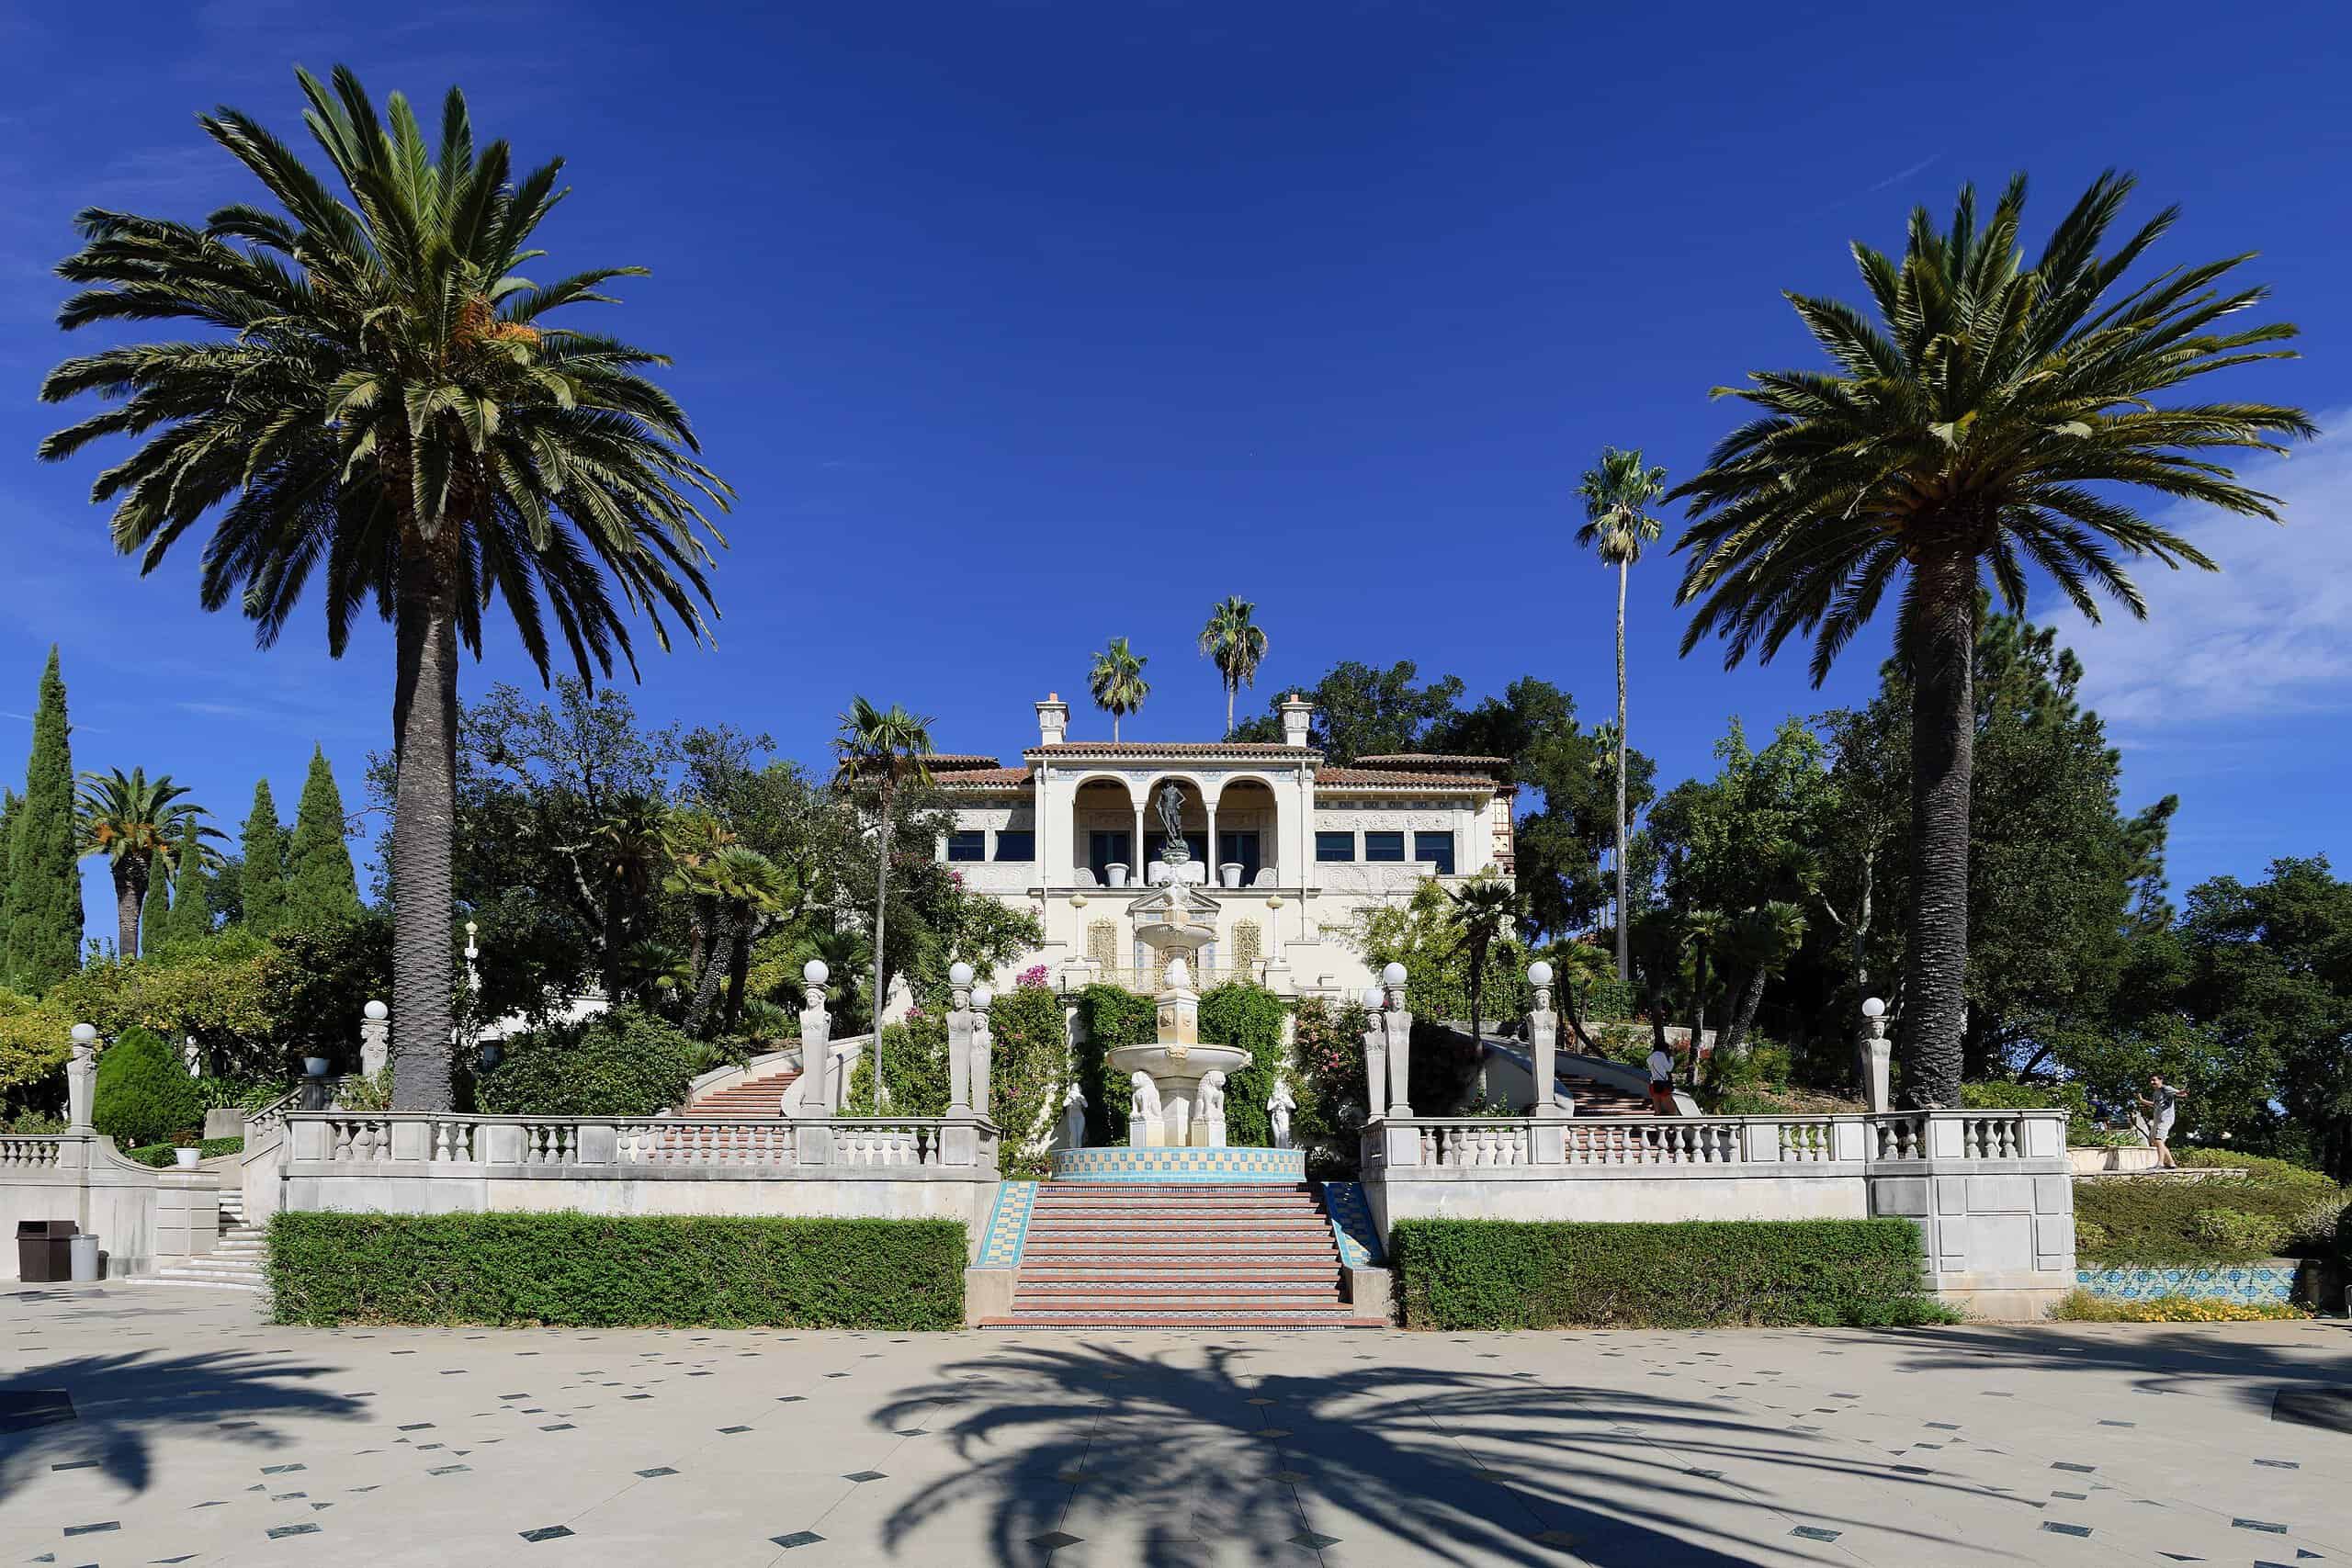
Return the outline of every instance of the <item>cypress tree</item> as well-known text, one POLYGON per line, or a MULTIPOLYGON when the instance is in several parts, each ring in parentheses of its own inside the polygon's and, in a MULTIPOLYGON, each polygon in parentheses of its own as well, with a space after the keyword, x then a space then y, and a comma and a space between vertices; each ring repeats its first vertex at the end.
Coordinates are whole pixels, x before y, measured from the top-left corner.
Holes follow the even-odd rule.
POLYGON ((25 795, 17 811, 12 834, 5 965, 10 985, 17 990, 37 995, 78 968, 84 925, 82 886, 75 848, 75 795, 66 699, 58 650, 53 645, 40 684, 25 795))
POLYGON ((316 746, 299 806, 288 857, 282 923, 288 928, 308 928, 347 920, 360 913, 355 870, 345 836, 345 818, 338 788, 322 750, 316 746))
POLYGON ((184 829, 172 884, 170 916, 163 933, 164 939, 174 943, 189 943, 209 935, 212 929, 211 886, 205 866, 196 821, 190 818, 184 829))
POLYGON ((266 778, 257 781, 252 808, 243 829, 241 887, 244 925, 255 935, 269 936, 283 925, 286 894, 285 877, 286 833, 280 823, 266 778))
POLYGON ((22 799, 14 791, 0 787, 0 987, 6 987, 8 981, 6 949, 9 922, 7 914, 11 882, 10 872, 14 829, 22 799))
POLYGON ((151 952, 156 943, 166 937, 168 929, 170 879, 159 864, 153 867, 141 911, 140 953, 143 955, 151 952))

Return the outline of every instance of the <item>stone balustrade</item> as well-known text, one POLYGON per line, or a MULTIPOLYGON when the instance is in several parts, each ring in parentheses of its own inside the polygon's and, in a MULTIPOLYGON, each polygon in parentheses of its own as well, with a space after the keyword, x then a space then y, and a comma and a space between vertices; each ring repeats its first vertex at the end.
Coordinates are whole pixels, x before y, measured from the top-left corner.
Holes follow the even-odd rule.
POLYGON ((0 1169, 21 1170, 58 1168, 62 1163, 66 1140, 55 1135, 0 1135, 0 1169))

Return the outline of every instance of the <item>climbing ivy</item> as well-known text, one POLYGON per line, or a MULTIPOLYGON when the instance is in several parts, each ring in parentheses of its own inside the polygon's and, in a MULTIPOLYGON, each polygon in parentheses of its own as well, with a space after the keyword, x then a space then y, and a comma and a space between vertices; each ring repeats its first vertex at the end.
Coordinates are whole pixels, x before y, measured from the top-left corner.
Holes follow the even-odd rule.
POLYGON ((1242 981, 1216 987, 1203 994, 1200 1003, 1200 1034, 1204 1043, 1248 1049, 1251 1063, 1229 1075, 1226 1086, 1226 1122, 1227 1141, 1236 1146, 1267 1146, 1272 1143, 1266 1106, 1277 1071, 1291 1070, 1282 1036, 1286 1006, 1279 996, 1261 987, 1242 981))
POLYGON ((1076 1071, 1089 1096, 1085 1138, 1090 1147, 1125 1142, 1129 1087, 1124 1075, 1110 1074, 1103 1063, 1106 1052, 1118 1046, 1150 1042, 1156 1033, 1156 1007, 1152 1000, 1119 987, 1099 984, 1083 988, 1078 998, 1083 1037, 1076 1051, 1076 1071))
POLYGON ((1001 1133, 1001 1168, 1006 1176, 1042 1176, 1047 1164, 1046 1156, 1025 1151, 1032 1129, 1039 1124, 1041 1112, 1057 1118, 1056 1090, 1068 1061, 1063 1000, 1039 977, 1035 983, 1023 983, 995 1000, 989 1015, 995 1044, 991 1061, 991 1116, 1001 1133))

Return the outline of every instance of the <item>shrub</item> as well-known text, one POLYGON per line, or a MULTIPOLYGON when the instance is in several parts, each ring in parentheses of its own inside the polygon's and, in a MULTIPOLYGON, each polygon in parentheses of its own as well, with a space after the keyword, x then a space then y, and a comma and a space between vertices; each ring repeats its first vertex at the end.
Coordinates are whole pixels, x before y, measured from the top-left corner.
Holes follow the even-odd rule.
POLYGON ((1089 1097, 1086 1129, 1087 1144, 1099 1146, 1126 1139, 1125 1111, 1130 1099, 1126 1076, 1111 1073, 1105 1064, 1106 1052, 1120 1045, 1150 1042, 1156 1029, 1156 1008, 1151 999, 1114 986, 1097 984, 1078 993, 1083 1033, 1076 1052, 1076 1069, 1089 1097))
POLYGON ((2191 1148, 2176 1152, 2178 1164, 2190 1168, 2232 1168, 2247 1170, 2249 1180, 2295 1187, 2311 1192, 2330 1192, 2338 1190, 2335 1181, 2324 1172, 2276 1158, 2207 1148, 2191 1148))
POLYGON ((2075 1184, 2077 1254, 2084 1261, 2104 1267, 2172 1267, 2234 1264, 2269 1256, 2320 1197, 2334 1197, 2331 1184, 2323 1182, 2317 1193, 2307 1180, 2276 1179, 2259 1171, 2232 1182, 2158 1180, 2124 1177, 2080 1180, 2075 1184), (2217 1211, 2268 1219, 2282 1228, 2267 1246, 2256 1246, 2266 1238, 2248 1231, 2199 1223, 2200 1217, 2217 1211), (2095 1226, 2096 1243, 2086 1235, 2086 1221, 2095 1226))
POLYGON ((2352 1275, 2352 1205, 2347 1205, 2339 1214, 2335 1235, 2335 1255, 2339 1267, 2348 1275, 2352 1275))
POLYGON ((558 1116, 639 1116, 675 1107, 682 1101, 701 1056, 697 1043, 664 1019, 642 1008, 629 1004, 577 1023, 558 1025, 509 1037, 501 1065, 481 1075, 476 1085, 476 1104, 484 1114, 558 1116))
POLYGON ((1319 997, 1306 997, 1296 1003, 1294 1029, 1294 1097, 1298 1103, 1292 1121, 1293 1143, 1306 1152, 1309 1177, 1317 1179, 1352 1179, 1358 1173, 1360 1133, 1366 1120, 1366 1072, 1363 1036, 1368 1025, 1368 1011, 1358 1002, 1331 1003, 1319 997))
MULTIPOLYGON (((127 1157, 150 1166, 163 1168, 174 1166, 176 1160, 175 1145, 164 1143, 142 1147, 130 1152, 127 1157)), ((198 1147, 200 1158, 208 1159, 228 1154, 243 1153, 244 1139, 241 1137, 204 1139, 193 1146, 198 1147)))
POLYGON ((2078 1288, 2052 1307, 2050 1316, 2059 1321, 2159 1323, 2264 1321, 2301 1318, 2309 1315, 2304 1310, 2284 1303, 2245 1303, 2223 1300, 2175 1295, 2125 1299, 2102 1297, 2078 1288))
POLYGON ((277 1322, 325 1327, 346 1323, 593 1326, 779 1326, 895 1330, 953 1329, 962 1324, 966 1228, 957 1221, 593 1216, 574 1213, 398 1215, 299 1212, 278 1213, 271 1223, 268 1268, 277 1322))
POLYGON ((2313 1199, 2297 1214, 2286 1223, 2285 1250, 2290 1255, 2322 1258, 2333 1256, 2338 1230, 2347 1205, 2345 1193, 2337 1192, 2313 1199))
POLYGON ((861 1115, 934 1116, 945 1113, 951 1091, 945 1019, 935 1012, 915 1011, 903 1021, 886 1025, 879 1037, 884 1055, 883 1077, 890 1100, 887 1107, 876 1106, 874 1085, 874 1051, 862 1052, 844 1091, 845 1114, 861 1115))
POLYGON ((1286 1008, 1283 1000, 1270 990, 1251 983, 1229 983, 1203 993, 1200 1004, 1200 1034, 1203 1042, 1245 1049, 1250 1053, 1250 1062, 1228 1075, 1225 1088, 1227 1142, 1235 1146, 1270 1146, 1271 1127, 1265 1109, 1277 1070, 1287 1068, 1287 1052, 1282 1039, 1286 1008))
POLYGON ((2216 1254, 2256 1258, 2275 1256, 2285 1244, 2290 1232, 2290 1222, 2276 1215, 2249 1213, 2231 1209, 2209 1209, 2193 1216, 2186 1226, 2189 1236, 2211 1247, 2216 1254))
POLYGON ((2087 1131, 2094 1121, 2086 1092, 2080 1082, 1986 1080, 1962 1083, 1962 1106, 1966 1109, 2060 1109, 2070 1112, 2070 1131, 2078 1127, 2087 1131))
POLYGON ((1925 1293, 1920 1233, 1907 1219, 1634 1224, 1412 1219, 1396 1224, 1391 1240, 1408 1327, 1454 1330, 1608 1326, 1677 1328, 1744 1325, 1890 1325, 1951 1321, 1957 1315, 1925 1293))
POLYGON ((1060 1110, 1056 1092, 1069 1061, 1066 1023, 1061 998, 1046 986, 1042 971, 1031 971, 1009 992, 998 998, 990 1010, 989 1024, 995 1042, 991 1066, 991 1102, 988 1111, 1002 1134, 1001 1166, 1006 1176, 1042 1175, 1048 1162, 1043 1153, 1030 1154, 1028 1145, 1033 1130, 1049 1131, 1060 1110))
POLYGON ((92 1122, 96 1131, 129 1145, 162 1142, 200 1126, 204 1115, 196 1085, 177 1054, 152 1031, 135 1027, 126 1031, 97 1056, 92 1122))

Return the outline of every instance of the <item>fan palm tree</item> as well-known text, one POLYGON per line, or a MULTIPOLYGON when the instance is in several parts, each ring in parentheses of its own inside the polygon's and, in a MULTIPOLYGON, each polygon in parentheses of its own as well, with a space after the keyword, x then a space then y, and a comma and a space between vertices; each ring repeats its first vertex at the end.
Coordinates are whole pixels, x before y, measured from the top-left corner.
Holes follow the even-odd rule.
POLYGON ((1141 674, 1148 658, 1135 655, 1126 637, 1111 637, 1105 649, 1096 655, 1090 675, 1090 691, 1095 705, 1109 712, 1114 719, 1114 741, 1118 741, 1120 717, 1137 711, 1151 689, 1141 674))
POLYGON ((1899 581, 1895 651, 1913 679, 1911 866, 1901 1027, 1906 1098, 1920 1107, 1957 1104, 1962 1051, 1976 601, 1987 580, 2010 611, 2024 610, 2028 567, 2039 567, 2087 618, 2098 619, 2102 592, 2140 617, 2146 606, 2119 558, 2214 568, 2184 536, 2135 511, 2135 491, 2276 520, 2277 499, 2243 484, 2213 453, 2280 450, 2279 439, 2317 434, 2301 409, 2234 400, 2157 406, 2155 398, 2214 371, 2287 355, 2285 322, 2222 329, 2223 319, 2262 302, 2267 290, 2226 280, 2247 255, 2172 268, 2132 285, 2124 276, 2176 219, 2168 208, 2105 256, 2098 251, 2133 182, 2110 171, 2086 190, 2029 267, 2018 243, 2026 182, 2017 176, 1981 226, 1973 192, 1963 187, 1948 231, 1915 210, 1901 264, 1858 242, 1852 248, 1879 320, 1838 300, 1790 295, 1797 314, 1832 361, 1830 369, 1754 373, 1746 388, 1719 389, 1763 411, 1718 444, 1703 471, 1677 488, 1694 519, 1676 548, 1690 552, 1678 602, 1695 604, 1682 650, 1713 635, 1727 641, 1726 664, 1770 660, 1792 635, 1810 636, 1815 684, 1899 581))
POLYGON ((1223 679, 1227 705, 1226 737, 1230 739, 1234 728, 1234 709, 1238 688, 1244 684, 1253 686, 1255 676, 1268 651, 1267 634, 1252 621, 1255 605, 1235 595, 1217 603, 1199 636, 1199 651, 1212 658, 1223 679))
POLYGON ((617 1000, 627 989, 632 919, 646 911, 670 854, 665 836, 669 808, 651 792, 631 789, 611 799, 579 843, 562 847, 571 863, 580 912, 598 922, 603 948, 601 974, 607 996, 617 1000))
POLYGON ((130 773, 83 773, 77 806, 78 847, 85 855, 106 855, 118 903, 118 953, 124 961, 140 956, 141 911, 154 872, 175 873, 188 843, 196 843, 201 855, 203 838, 220 839, 224 835, 201 822, 205 809, 185 800, 190 790, 174 784, 167 773, 149 780, 141 767, 130 773))
POLYGON ((1577 535, 1578 545, 1596 549, 1603 564, 1614 566, 1618 574, 1616 626, 1617 709, 1613 735, 1615 761, 1615 951, 1617 976, 1621 981, 1630 977, 1626 852, 1626 773, 1627 680, 1625 626, 1628 576, 1646 544, 1657 541, 1662 531, 1662 521, 1648 514, 1646 508, 1665 493, 1665 468, 1644 466, 1642 451, 1605 448, 1600 465, 1584 472, 1579 489, 1588 520, 1577 535))
POLYGON ((1724 1058, 1743 1052, 1768 981, 1783 969, 1803 945, 1808 924, 1802 906, 1784 900, 1770 900, 1743 912, 1726 924, 1718 947, 1726 964, 1744 967, 1747 976, 1722 1038, 1720 1049, 1724 1058))
POLYGON ((870 792, 875 801, 877 874, 873 941, 873 1064, 877 1104, 886 1097, 881 1028, 886 998, 885 918, 888 901, 889 864, 894 847, 892 814, 899 792, 908 784, 926 785, 932 781, 927 761, 934 752, 927 718, 914 716, 899 704, 881 711, 862 695, 854 695, 849 711, 842 715, 834 746, 837 761, 835 785, 845 790, 870 792))
MULTIPOLYGON (((1447 912, 1458 953, 1467 964, 1467 989, 1473 1041, 1482 1041, 1483 989, 1488 958, 1495 943, 1508 936, 1519 916, 1518 894, 1509 881, 1498 876, 1482 876, 1448 891, 1451 906, 1447 912)), ((1480 1043, 1479 1094, 1483 1101, 1485 1081, 1484 1047, 1480 1043)))
POLYGON ((678 833, 678 854, 666 886, 691 900, 697 934, 705 938, 702 963, 683 1026, 688 1033, 700 1037, 710 1032, 722 991, 728 999, 724 1018, 730 1026, 740 1014, 746 964, 762 920, 783 910, 788 903, 787 877, 767 856, 731 840, 731 835, 695 813, 678 833))
POLYGON ((113 502, 113 543, 152 571, 188 529, 213 513, 199 583, 206 608, 237 604, 265 647, 277 640, 313 577, 321 580, 330 653, 342 654, 356 617, 369 608, 394 626, 394 1057, 397 1108, 441 1111, 449 1105, 451 865, 458 644, 480 654, 485 609, 501 600, 543 679, 550 660, 550 619, 583 678, 635 660, 627 614, 642 614, 665 649, 672 625, 701 639, 714 533, 702 508, 724 509, 731 492, 692 456, 697 445, 677 403, 639 373, 662 358, 613 339, 549 323, 558 308, 607 299, 601 287, 639 268, 597 268, 538 286, 516 270, 540 256, 530 237, 559 199, 560 160, 514 178, 503 141, 477 148, 462 95, 448 94, 435 145, 398 94, 380 118, 356 76, 339 67, 328 85, 299 72, 308 125, 340 193, 248 116, 224 108, 198 121, 283 209, 232 204, 198 225, 91 209, 76 218, 84 246, 57 270, 81 288, 60 312, 63 327, 180 319, 212 330, 197 340, 130 344, 62 363, 43 384, 47 401, 92 392, 117 405, 49 437, 40 455, 61 460, 104 435, 130 434, 141 444, 96 480, 94 500, 113 502))

